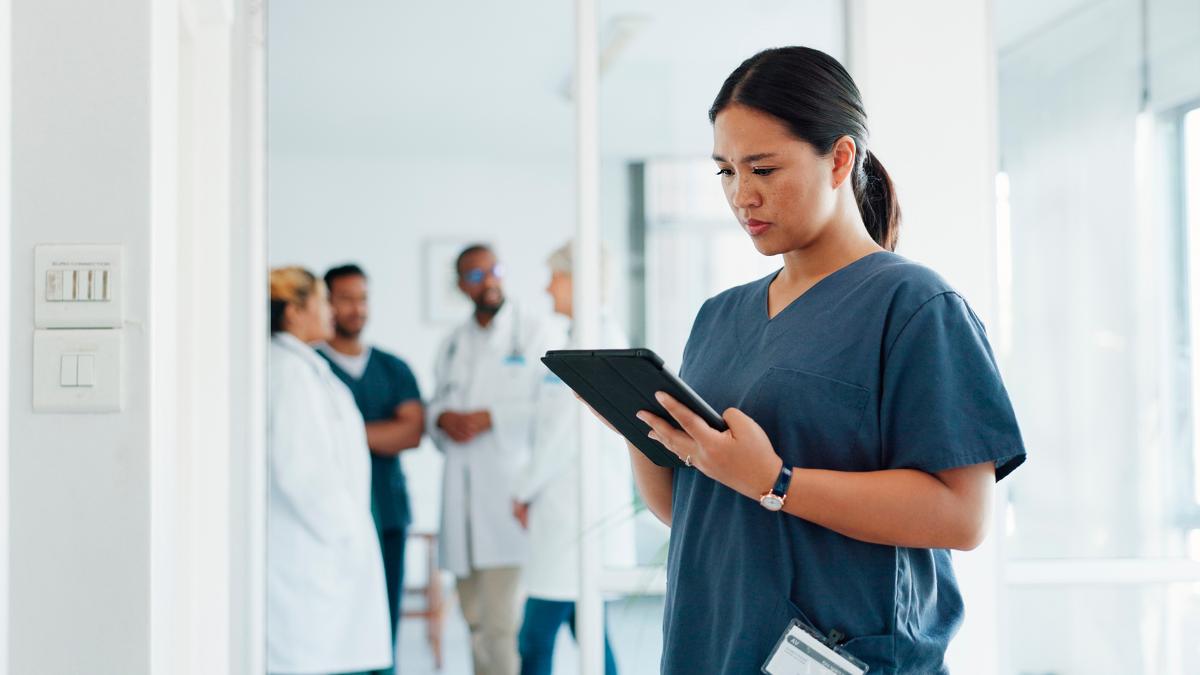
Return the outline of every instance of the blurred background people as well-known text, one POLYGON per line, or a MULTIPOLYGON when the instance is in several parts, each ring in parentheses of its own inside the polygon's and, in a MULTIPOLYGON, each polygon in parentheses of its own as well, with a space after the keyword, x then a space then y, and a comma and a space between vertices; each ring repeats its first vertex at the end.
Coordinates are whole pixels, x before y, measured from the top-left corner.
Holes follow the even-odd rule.
POLYGON ((494 252, 486 245, 472 245, 463 250, 456 260, 459 288, 474 304, 472 315, 443 341, 435 363, 435 394, 427 409, 431 437, 445 455, 440 549, 442 566, 455 575, 462 612, 470 630, 474 668, 476 675, 514 675, 517 671, 516 641, 520 568, 527 556, 525 531, 511 515, 512 486, 529 455, 535 417, 535 399, 545 368, 538 359, 554 341, 551 324, 526 313, 506 300, 502 288, 503 271, 494 252))
MULTIPOLYGON (((329 361, 333 374, 348 387, 366 424, 367 443, 371 454, 371 506, 379 539, 386 580, 392 642, 394 649, 401 612, 406 539, 411 513, 405 478, 399 456, 401 452, 418 446, 424 431, 424 410, 415 376, 403 360, 377 347, 366 344, 361 339, 368 317, 368 278, 358 265, 349 264, 329 269, 324 278, 333 312, 333 336, 318 346, 318 352, 329 361)), ((394 674, 396 667, 378 671, 382 675, 394 674)))
POLYGON ((363 420, 348 389, 309 344, 332 337, 331 313, 323 283, 302 267, 283 267, 270 273, 271 344, 269 355, 268 455, 269 487, 267 562, 267 669, 280 675, 351 673, 390 667, 392 660, 385 581, 379 545, 370 507, 370 462, 363 420))
MULTIPOLYGON (((574 634, 576 601, 579 595, 579 543, 585 529, 599 529, 605 567, 629 567, 635 563, 634 547, 632 478, 625 443, 589 415, 584 423, 596 426, 601 472, 599 476, 601 505, 597 521, 580 526, 579 471, 580 406, 572 391, 558 378, 547 371, 537 392, 537 420, 529 465, 515 483, 513 493, 513 514, 528 531, 530 550, 523 577, 527 598, 518 642, 522 675, 551 675, 554 647, 559 628, 566 621, 574 634)), ((548 261, 551 277, 546 290, 552 298, 554 312, 570 320, 573 316, 573 281, 572 248, 570 242, 553 252, 548 261)), ((601 343, 586 347, 619 348, 627 346, 627 340, 606 312, 602 312, 601 343)), ((616 675, 617 666, 605 629, 605 675, 616 675)))

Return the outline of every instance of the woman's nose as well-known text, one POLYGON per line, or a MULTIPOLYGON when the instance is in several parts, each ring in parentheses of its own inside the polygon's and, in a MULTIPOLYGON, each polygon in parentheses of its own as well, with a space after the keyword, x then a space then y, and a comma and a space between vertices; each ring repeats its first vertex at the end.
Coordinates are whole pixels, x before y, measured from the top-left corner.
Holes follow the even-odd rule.
POLYGON ((738 177, 734 182, 731 188, 732 192, 730 199, 731 203, 736 207, 741 208, 749 208, 761 205, 761 195, 749 183, 747 178, 738 177))

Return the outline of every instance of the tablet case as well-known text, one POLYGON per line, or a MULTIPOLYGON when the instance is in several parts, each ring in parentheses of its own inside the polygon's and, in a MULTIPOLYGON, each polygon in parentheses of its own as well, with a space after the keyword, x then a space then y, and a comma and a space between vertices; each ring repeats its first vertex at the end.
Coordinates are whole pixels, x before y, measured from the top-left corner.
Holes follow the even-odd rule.
POLYGON ((650 427, 635 417, 638 411, 647 410, 666 420, 676 428, 680 427, 654 397, 656 391, 665 391, 704 419, 713 428, 723 431, 728 428, 723 419, 685 383, 664 367, 664 361, 650 349, 639 348, 604 350, 554 350, 547 352, 541 361, 657 466, 681 467, 685 464, 664 446, 648 437, 650 427))

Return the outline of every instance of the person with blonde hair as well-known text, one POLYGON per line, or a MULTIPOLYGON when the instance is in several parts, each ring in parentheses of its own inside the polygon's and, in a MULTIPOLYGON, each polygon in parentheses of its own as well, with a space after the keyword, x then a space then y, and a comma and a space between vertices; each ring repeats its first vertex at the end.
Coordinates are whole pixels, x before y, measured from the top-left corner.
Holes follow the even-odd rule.
POLYGON ((271 343, 269 361, 268 461, 269 491, 267 562, 267 672, 292 675, 360 672, 390 667, 392 659, 385 577, 371 509, 371 469, 364 421, 350 392, 309 344, 331 338, 333 324, 324 284, 302 267, 283 267, 270 272, 271 343))

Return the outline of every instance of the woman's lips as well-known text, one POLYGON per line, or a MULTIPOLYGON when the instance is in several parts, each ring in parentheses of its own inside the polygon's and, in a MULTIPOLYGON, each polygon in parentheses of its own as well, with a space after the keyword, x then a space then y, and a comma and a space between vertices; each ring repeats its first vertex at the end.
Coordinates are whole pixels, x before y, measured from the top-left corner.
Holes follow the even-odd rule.
POLYGON ((746 223, 746 229, 750 236, 754 237, 761 234, 771 227, 772 223, 767 222, 754 219, 749 219, 746 223))

